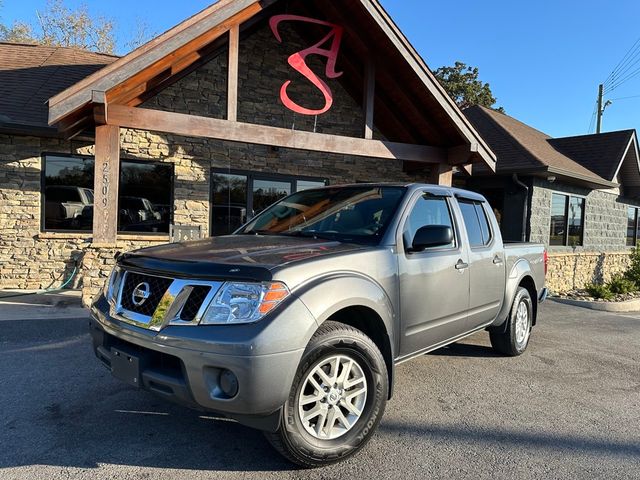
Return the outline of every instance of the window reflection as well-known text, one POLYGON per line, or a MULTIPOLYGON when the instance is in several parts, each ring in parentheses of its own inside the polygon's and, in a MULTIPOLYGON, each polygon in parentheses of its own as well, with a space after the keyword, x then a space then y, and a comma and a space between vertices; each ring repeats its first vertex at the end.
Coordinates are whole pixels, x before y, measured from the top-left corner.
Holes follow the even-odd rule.
POLYGON ((231 234, 247 221, 247 186, 248 178, 244 175, 220 174, 213 174, 213 183, 212 230, 213 236, 219 236, 231 234))
POLYGON ((124 232, 169 233, 169 228, 172 218, 172 190, 173 166, 168 164, 141 163, 124 161, 121 163, 119 196, 118 205, 118 230, 124 232))
POLYGON ((212 219, 211 232, 212 236, 219 236, 231 234, 253 217, 276 202, 293 193, 326 186, 326 181, 319 179, 300 178, 281 176, 228 171, 212 173, 212 219))
POLYGON ((253 210, 254 214, 258 214, 274 203, 292 193, 291 186, 291 182, 276 181, 268 180, 254 180, 253 185, 253 210))
POLYGON ((44 230, 68 230, 75 231, 92 229, 93 190, 94 174, 94 160, 87 158, 69 158, 57 156, 46 156, 45 161, 44 200, 44 230))
POLYGON ((563 195, 554 193, 552 197, 550 236, 549 245, 575 246, 583 246, 585 202, 585 198, 563 195))

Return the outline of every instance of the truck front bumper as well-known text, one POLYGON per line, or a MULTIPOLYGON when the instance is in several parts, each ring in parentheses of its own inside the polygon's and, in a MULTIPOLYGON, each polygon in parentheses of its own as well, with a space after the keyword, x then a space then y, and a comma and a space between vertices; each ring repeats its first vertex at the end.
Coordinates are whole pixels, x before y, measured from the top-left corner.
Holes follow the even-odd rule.
POLYGON ((279 422, 281 408, 288 397, 295 374, 307 342, 317 326, 315 321, 301 301, 295 300, 279 312, 276 318, 264 324, 220 326, 169 327, 159 332, 150 331, 123 322, 110 316, 108 302, 102 297, 92 306, 90 328, 94 351, 99 360, 118 378, 138 388, 150 391, 174 402, 193 408, 214 412, 237 420, 241 423, 264 430, 276 431, 279 422), (289 343, 289 350, 273 352, 264 351, 264 345, 278 343, 269 340, 277 331, 279 323, 286 328, 293 319, 300 328, 297 343, 289 343))

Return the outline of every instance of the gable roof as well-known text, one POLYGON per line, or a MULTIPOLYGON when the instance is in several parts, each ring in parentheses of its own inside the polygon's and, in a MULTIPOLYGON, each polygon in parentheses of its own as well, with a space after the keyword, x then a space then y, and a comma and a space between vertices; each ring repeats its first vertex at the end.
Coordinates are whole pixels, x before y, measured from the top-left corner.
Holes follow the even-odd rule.
MULTIPOLYGON (((104 98, 117 104, 120 100, 130 107, 142 103, 141 98, 151 90, 168 86, 178 75, 203 58, 203 54, 215 41, 226 40, 224 36, 234 23, 246 25, 257 22, 269 12, 287 7, 290 14, 293 10, 312 11, 317 7, 311 1, 251 0, 221 0, 211 6, 98 72, 50 99, 50 124, 57 124, 64 129, 92 122, 91 113, 94 98, 104 98), (138 95, 130 98, 122 94, 127 88, 138 95)), ((388 79, 386 83, 395 87, 386 89, 387 104, 399 109, 403 117, 394 121, 412 132, 415 142, 445 147, 453 147, 468 143, 475 157, 485 162, 492 170, 495 166, 495 155, 439 84, 422 59, 381 6, 378 0, 355 0, 337 8, 330 2, 322 2, 322 12, 329 20, 342 22, 360 33, 350 37, 353 57, 362 62, 359 44, 364 42, 378 57, 394 63, 388 72, 382 72, 388 79), (404 76, 402 92, 393 80, 395 75, 404 76), (442 145, 424 142, 424 138, 442 140, 442 145), (404 101, 402 110, 396 106, 399 101, 404 101), (432 118, 430 124, 424 120, 427 115, 432 118), (397 95, 405 97, 398 101, 397 95)), ((376 81, 385 86, 385 81, 377 76, 376 81)), ((339 81, 347 81, 344 74, 339 81)))
MULTIPOLYGON (((615 152, 619 150, 620 141, 617 135, 607 136, 602 139, 596 138, 589 139, 589 146, 598 145, 598 152, 605 153, 601 158, 595 153, 584 154, 589 148, 580 146, 580 137, 570 137, 562 139, 556 139, 507 115, 485 107, 473 106, 464 110, 465 115, 485 139, 496 154, 498 159, 495 173, 547 173, 577 180, 594 188, 612 187, 617 186, 612 175, 610 178, 599 175, 610 168, 600 166, 615 156, 615 152)), ((620 151, 614 172, 623 159, 624 151, 620 151)), ((628 144, 630 137, 626 134, 628 144)))
POLYGON ((621 163, 631 144, 635 139, 635 130, 625 130, 621 131, 553 139, 549 141, 554 148, 578 162, 583 166, 607 180, 614 181, 621 163))
POLYGON ((73 48, 6 43, 0 42, 0 130, 6 131, 28 127, 34 129, 48 129, 48 108, 46 103, 49 98, 114 61, 117 57, 95 53, 73 48))

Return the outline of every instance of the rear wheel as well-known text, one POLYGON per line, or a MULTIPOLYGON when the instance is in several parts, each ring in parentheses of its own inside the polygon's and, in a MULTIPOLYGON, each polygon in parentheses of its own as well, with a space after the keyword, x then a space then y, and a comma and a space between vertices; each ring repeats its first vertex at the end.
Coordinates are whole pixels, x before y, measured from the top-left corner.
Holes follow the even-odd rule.
POLYGON ((388 394, 388 378, 384 358, 375 344, 362 332, 349 326, 334 322, 325 322, 311 340, 303 356, 286 403, 279 431, 275 433, 266 433, 268 440, 282 454, 291 461, 301 466, 311 468, 335 463, 355 454, 366 444, 376 429, 383 414, 388 394))
POLYGON ((532 328, 533 318, 533 306, 531 296, 526 288, 518 287, 510 313, 506 330, 490 330, 490 338, 492 347, 500 353, 510 356, 517 356, 522 354, 527 348, 532 328))

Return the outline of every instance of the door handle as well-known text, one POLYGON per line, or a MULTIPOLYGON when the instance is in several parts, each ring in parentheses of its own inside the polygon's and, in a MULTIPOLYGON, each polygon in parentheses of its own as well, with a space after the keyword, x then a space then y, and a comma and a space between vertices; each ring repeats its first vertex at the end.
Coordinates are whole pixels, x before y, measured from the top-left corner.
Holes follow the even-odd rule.
POLYGON ((502 264, 503 262, 502 258, 500 256, 496 255, 493 260, 493 264, 498 265, 502 264))
POLYGON ((469 268, 469 264, 464 262, 460 259, 455 266, 456 269, 459 270, 464 270, 468 268, 469 268))

